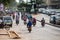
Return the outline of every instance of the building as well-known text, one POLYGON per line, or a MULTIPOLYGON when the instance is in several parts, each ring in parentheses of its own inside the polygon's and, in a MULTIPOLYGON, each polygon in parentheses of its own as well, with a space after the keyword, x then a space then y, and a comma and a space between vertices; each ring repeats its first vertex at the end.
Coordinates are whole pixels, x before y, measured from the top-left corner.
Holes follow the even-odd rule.
POLYGON ((43 0, 46 4, 48 7, 53 8, 60 8, 60 0, 43 0))

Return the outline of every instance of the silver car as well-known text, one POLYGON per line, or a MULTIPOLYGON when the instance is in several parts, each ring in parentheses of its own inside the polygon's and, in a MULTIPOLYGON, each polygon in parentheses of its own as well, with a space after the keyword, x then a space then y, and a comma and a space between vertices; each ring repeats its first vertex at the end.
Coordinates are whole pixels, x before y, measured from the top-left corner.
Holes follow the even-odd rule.
POLYGON ((45 8, 40 8, 39 7, 38 12, 43 13, 45 13, 45 8))
POLYGON ((55 10, 46 9, 45 12, 47 15, 55 15, 55 10))

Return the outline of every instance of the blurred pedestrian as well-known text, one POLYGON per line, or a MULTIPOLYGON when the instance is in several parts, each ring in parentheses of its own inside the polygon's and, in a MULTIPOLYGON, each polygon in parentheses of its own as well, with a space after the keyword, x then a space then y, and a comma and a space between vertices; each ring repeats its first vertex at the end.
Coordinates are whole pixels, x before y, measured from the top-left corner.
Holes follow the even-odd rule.
POLYGON ((27 26, 29 33, 32 31, 32 22, 29 20, 27 24, 27 26))
POLYGON ((41 23, 42 27, 46 26, 45 25, 45 20, 46 19, 42 18, 41 23))
POLYGON ((25 14, 23 17, 24 24, 26 24, 27 18, 27 16, 25 14))
POLYGON ((13 19, 15 19, 15 13, 13 13, 13 19))
POLYGON ((54 15, 53 19, 53 23, 56 24, 56 17, 54 15))
POLYGON ((23 20, 23 15, 21 15, 21 19, 23 20))
POLYGON ((18 11, 18 16, 20 16, 20 13, 18 11))
POLYGON ((19 17, 20 16, 16 15, 16 23, 18 26, 19 22, 19 17))

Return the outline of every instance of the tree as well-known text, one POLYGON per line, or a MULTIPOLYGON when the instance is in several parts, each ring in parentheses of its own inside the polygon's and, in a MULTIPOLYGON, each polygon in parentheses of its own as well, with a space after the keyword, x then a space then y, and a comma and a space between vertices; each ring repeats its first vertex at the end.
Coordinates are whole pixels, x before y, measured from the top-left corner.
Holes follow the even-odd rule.
POLYGON ((16 1, 14 0, 0 0, 0 3, 2 3, 6 6, 8 6, 12 1, 16 1))
POLYGON ((26 4, 23 0, 23 2, 18 4, 18 6, 17 6, 19 11, 24 10, 24 7, 26 7, 26 4))
POLYGON ((26 7, 26 12, 29 12, 30 13, 32 5, 31 4, 27 4, 26 7))
POLYGON ((24 1, 18 5, 19 9, 21 6, 21 8, 26 6, 26 3, 24 1))
POLYGON ((35 15, 37 13, 38 9, 39 6, 36 5, 39 5, 40 5, 44 3, 44 1, 42 0, 36 0, 36 2, 35 6, 36 4, 35 9, 34 7, 35 11, 35 15))
POLYGON ((25 7, 26 11, 26 12, 30 12, 31 8, 31 4, 25 3, 24 1, 18 5, 18 10, 23 10, 25 7))
POLYGON ((40 4, 44 3, 43 0, 36 0, 36 4, 40 4))

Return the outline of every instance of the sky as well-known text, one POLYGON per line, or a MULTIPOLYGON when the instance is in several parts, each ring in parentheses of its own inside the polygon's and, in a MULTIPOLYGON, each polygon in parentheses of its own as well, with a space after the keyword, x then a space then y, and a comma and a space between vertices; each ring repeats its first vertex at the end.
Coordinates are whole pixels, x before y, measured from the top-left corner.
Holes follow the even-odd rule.
POLYGON ((19 0, 16 0, 16 2, 19 2, 19 0))

